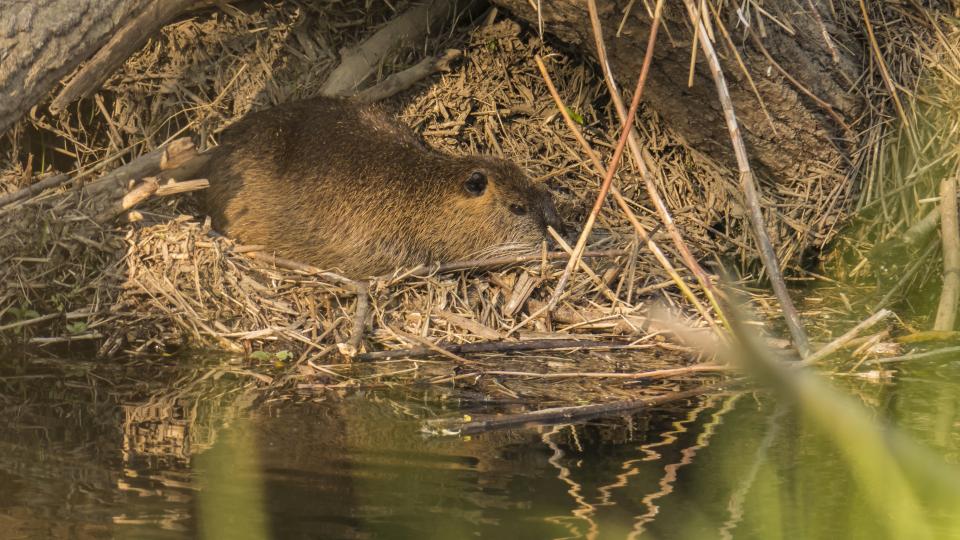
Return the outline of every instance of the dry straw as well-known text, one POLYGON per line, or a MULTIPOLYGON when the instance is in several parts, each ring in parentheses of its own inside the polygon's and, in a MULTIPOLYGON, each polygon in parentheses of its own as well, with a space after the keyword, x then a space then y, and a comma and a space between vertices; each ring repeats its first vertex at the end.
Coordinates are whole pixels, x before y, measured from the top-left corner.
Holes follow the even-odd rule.
MULTIPOLYGON (((722 328, 712 279, 699 264, 725 252, 752 259, 753 238, 738 202, 735 173, 688 148, 651 111, 641 107, 633 124, 631 159, 611 178, 612 201, 600 205, 593 233, 573 249, 585 255, 564 274, 569 253, 559 252, 524 261, 472 261, 460 267, 410 269, 361 284, 335 278, 327 272, 272 257, 259 246, 239 246, 212 233, 189 196, 164 196, 175 188, 134 183, 148 195, 134 213, 78 185, 187 135, 204 148, 225 127, 248 111, 318 93, 343 46, 358 42, 405 7, 404 3, 368 9, 359 1, 331 6, 288 0, 244 12, 228 6, 177 20, 144 46, 94 95, 56 116, 43 112, 18 124, 0 142, 0 338, 8 345, 92 344, 103 355, 164 350, 185 345, 246 353, 283 372, 271 382, 303 389, 380 387, 417 382, 436 388, 473 388, 492 399, 568 402, 572 399, 641 401, 679 387, 664 376, 710 383, 723 366, 701 365, 698 352, 664 339, 664 329, 646 316, 650 304, 666 305, 691 328, 722 328), (120 221, 97 219, 106 212, 124 215, 120 221), (556 287, 561 275, 570 275, 565 287, 556 287)), ((622 131, 602 70, 547 45, 509 18, 486 18, 396 52, 382 62, 377 80, 451 48, 463 50, 463 59, 447 74, 436 76, 393 101, 399 116, 433 146, 452 153, 481 152, 510 157, 551 187, 567 224, 583 224, 622 131)), ((804 224, 841 221, 860 170, 871 171, 861 206, 882 212, 868 239, 885 237, 912 220, 908 188, 890 186, 883 177, 893 145, 926 137, 919 115, 893 140, 883 110, 884 77, 874 77, 875 62, 857 86, 873 100, 873 124, 853 126, 861 139, 847 183, 819 182, 815 173, 762 195, 791 201, 767 216, 781 260, 790 260, 809 240, 804 224)), ((936 20, 904 38, 873 20, 872 46, 907 86, 931 57, 956 59, 936 20), (898 41, 909 40, 915 49, 897 48, 898 41)), ((899 175, 906 186, 927 172, 919 160, 899 175)), ((835 178, 838 164, 820 164, 810 169, 835 178)), ((905 115, 923 109, 907 99, 905 115)), ((736 31, 721 26, 725 44, 736 31)), ((932 130, 934 140, 945 140, 948 132, 932 130)), ((941 71, 934 76, 947 80, 956 72, 941 71)), ((708 3, 715 18, 725 8, 708 3)), ((953 156, 935 166, 954 167, 953 156)))

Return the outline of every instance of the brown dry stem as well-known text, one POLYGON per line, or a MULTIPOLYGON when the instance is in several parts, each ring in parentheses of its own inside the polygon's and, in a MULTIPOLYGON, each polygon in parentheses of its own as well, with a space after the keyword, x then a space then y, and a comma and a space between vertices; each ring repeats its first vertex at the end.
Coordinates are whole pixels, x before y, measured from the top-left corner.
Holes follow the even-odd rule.
MULTIPOLYGON (((669 234, 684 263, 694 275, 718 316, 727 326, 724 314, 717 299, 719 293, 710 278, 698 263, 684 240, 659 192, 648 167, 646 157, 640 146, 635 129, 631 126, 628 141, 634 160, 649 196, 656 209, 661 221, 669 234)), ((588 0, 588 4, 594 36, 603 75, 616 110, 622 121, 626 116, 626 112, 608 60, 597 11, 595 0, 588 0)))
POLYGON ((719 60, 716 55, 702 20, 698 19, 692 0, 684 0, 687 10, 694 25, 696 33, 701 35, 700 45, 706 57, 717 88, 717 92, 724 112, 740 173, 740 185, 750 211, 750 219, 763 263, 775 294, 779 300, 785 321, 801 358, 810 355, 809 340, 803 327, 799 314, 794 306, 781 273, 779 263, 769 238, 761 209, 760 198, 749 162, 745 145, 739 131, 736 116, 719 60))
POLYGON ((942 180, 940 186, 941 231, 943 252, 943 284, 933 330, 938 331, 954 331, 958 302, 960 298, 960 227, 958 223, 957 180, 954 176, 942 180))
POLYGON ((649 70, 652 61, 660 15, 662 11, 663 0, 658 0, 651 32, 648 41, 643 63, 637 81, 635 90, 628 113, 622 120, 621 133, 614 152, 606 171, 594 204, 574 248, 572 256, 559 280, 549 301, 549 309, 552 310, 561 296, 572 271, 578 264, 597 217, 602 209, 606 197, 618 168, 638 110, 644 86, 649 70))

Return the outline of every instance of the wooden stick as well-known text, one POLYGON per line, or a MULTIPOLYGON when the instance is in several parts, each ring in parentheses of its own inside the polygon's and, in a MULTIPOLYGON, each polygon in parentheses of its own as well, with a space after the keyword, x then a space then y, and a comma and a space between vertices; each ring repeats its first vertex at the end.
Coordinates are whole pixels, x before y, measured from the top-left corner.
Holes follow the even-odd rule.
MULTIPOLYGON (((545 254, 508 256, 485 259, 475 259, 441 264, 434 266, 421 265, 407 272, 396 275, 391 274, 377 277, 376 279, 392 283, 410 277, 419 277, 456 271, 508 266, 512 265, 538 261, 543 259, 552 260, 567 259, 570 255, 562 250, 545 254)), ((624 249, 613 249, 609 250, 597 250, 587 251, 581 256, 585 258, 600 257, 615 257, 629 255, 631 251, 624 249)))
POLYGON ((861 332, 881 321, 891 315, 891 311, 885 309, 881 309, 865 320, 861 322, 845 333, 796 364, 797 367, 803 367, 816 364, 842 348, 848 343, 858 336, 861 332))
POLYGON ((355 47, 344 50, 341 54, 341 63, 328 77, 321 88, 320 93, 327 96, 343 96, 353 94, 357 88, 379 65, 383 58, 401 44, 407 42, 413 44, 429 33, 431 26, 446 18, 453 8, 454 4, 453 0, 432 0, 418 5, 414 5, 382 27, 371 36, 355 47))
POLYGON ((96 314, 95 313, 81 310, 64 314, 62 313, 53 313, 10 323, 4 325, 0 325, 0 332, 4 332, 12 329, 19 328, 59 318, 67 320, 82 318, 88 318, 96 314))
POLYGON ((868 363, 873 364, 879 364, 896 363, 908 361, 923 360, 934 358, 950 356, 953 357, 960 353, 960 347, 947 347, 939 349, 917 353, 912 353, 899 356, 880 359, 869 360, 868 363))
POLYGON ((432 56, 425 58, 412 67, 400 72, 391 75, 379 83, 358 93, 356 99, 365 103, 377 102, 397 94, 411 87, 418 82, 435 73, 449 71, 454 60, 462 56, 462 52, 455 49, 449 49, 438 56, 432 56))
POLYGON ((0 209, 15 202, 31 197, 49 188, 55 187, 67 182, 72 178, 66 174, 58 174, 39 181, 17 191, 0 197, 0 209))
POLYGON ((903 243, 911 247, 915 247, 922 241, 926 240, 929 234, 933 232, 939 224, 943 210, 939 206, 929 211, 926 215, 913 225, 906 230, 899 238, 903 243))
POLYGON ((186 180, 195 174, 209 160, 209 154, 198 154, 190 137, 185 137, 174 140, 155 150, 143 155, 89 183, 83 188, 83 197, 96 196, 109 191, 124 193, 128 190, 128 181, 153 176, 160 176, 177 180, 186 180))
POLYGON ((958 228, 957 178, 949 178, 941 181, 940 188, 941 230, 943 249, 943 285, 934 326, 934 331, 952 331, 955 326, 957 307, 960 296, 960 228, 958 228))
POLYGON ((99 223, 105 223, 117 217, 141 204, 150 198, 167 196, 200 190, 209 187, 209 182, 205 179, 188 180, 181 182, 170 180, 161 185, 159 180, 155 177, 147 177, 124 195, 121 199, 99 214, 95 219, 99 223))
MULTIPOLYGON (((656 345, 635 345, 633 341, 607 341, 568 339, 541 339, 537 340, 511 341, 492 341, 462 344, 435 345, 451 353, 458 354, 527 352, 532 351, 566 349, 594 350, 599 349, 649 348, 656 345)), ((434 347, 425 347, 370 352, 357 355, 354 361, 369 361, 402 357, 417 357, 434 356, 438 354, 434 347)))
POLYGON ((691 366, 631 373, 597 372, 549 372, 545 373, 495 370, 484 370, 477 373, 479 375, 515 376, 536 379, 588 378, 624 379, 633 380, 668 378, 703 372, 715 372, 730 371, 738 369, 734 366, 715 364, 698 364, 691 366))
POLYGON ((805 357, 810 354, 809 341, 798 313, 791 299, 782 275, 777 257, 769 238, 761 209, 761 203, 744 143, 742 139, 733 105, 718 58, 702 21, 697 20, 696 13, 692 0, 684 0, 691 20, 695 22, 695 31, 700 34, 700 45, 708 62, 725 116, 740 174, 740 185, 750 211, 749 217, 765 268, 775 294, 780 302, 784 318, 800 356, 805 357))
POLYGON ((196 179, 181 181, 169 180, 158 185, 155 196, 160 197, 170 196, 205 189, 209 187, 209 181, 206 179, 196 179))
POLYGON ((426 429, 430 431, 442 430, 460 435, 467 435, 496 430, 540 425, 576 423, 606 416, 628 414, 643 409, 694 398, 718 389, 720 385, 705 385, 690 390, 646 398, 580 406, 559 407, 515 414, 504 415, 465 422, 458 420, 443 420, 426 423, 426 429))
POLYGON ((367 321, 371 308, 370 303, 369 285, 362 282, 356 282, 356 306, 351 334, 347 345, 348 349, 352 354, 345 355, 352 358, 359 352, 366 329, 367 321))

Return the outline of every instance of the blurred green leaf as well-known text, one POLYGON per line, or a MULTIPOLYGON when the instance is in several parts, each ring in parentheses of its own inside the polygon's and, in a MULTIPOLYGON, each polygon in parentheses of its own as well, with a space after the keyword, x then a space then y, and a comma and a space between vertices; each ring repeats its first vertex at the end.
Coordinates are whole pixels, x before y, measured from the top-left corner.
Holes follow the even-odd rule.
POLYGON ((578 113, 574 110, 569 107, 564 107, 570 116, 573 121, 582 126, 585 122, 584 118, 578 113))
POLYGON ((249 357, 254 360, 261 361, 270 361, 273 356, 268 352, 260 350, 261 351, 255 351, 250 354, 249 357))

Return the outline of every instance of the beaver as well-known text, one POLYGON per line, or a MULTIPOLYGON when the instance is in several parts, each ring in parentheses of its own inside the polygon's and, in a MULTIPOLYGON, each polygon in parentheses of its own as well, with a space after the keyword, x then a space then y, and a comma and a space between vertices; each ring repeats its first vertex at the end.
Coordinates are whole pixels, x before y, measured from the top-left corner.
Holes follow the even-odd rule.
POLYGON ((262 245, 277 255, 356 277, 380 275, 401 267, 536 251, 549 225, 562 229, 550 192, 529 179, 516 164, 490 156, 453 156, 427 148, 411 130, 390 117, 382 107, 338 98, 319 97, 282 105, 246 116, 223 132, 220 145, 212 149, 206 176, 210 183, 206 196, 207 211, 216 230, 243 243, 262 245))

